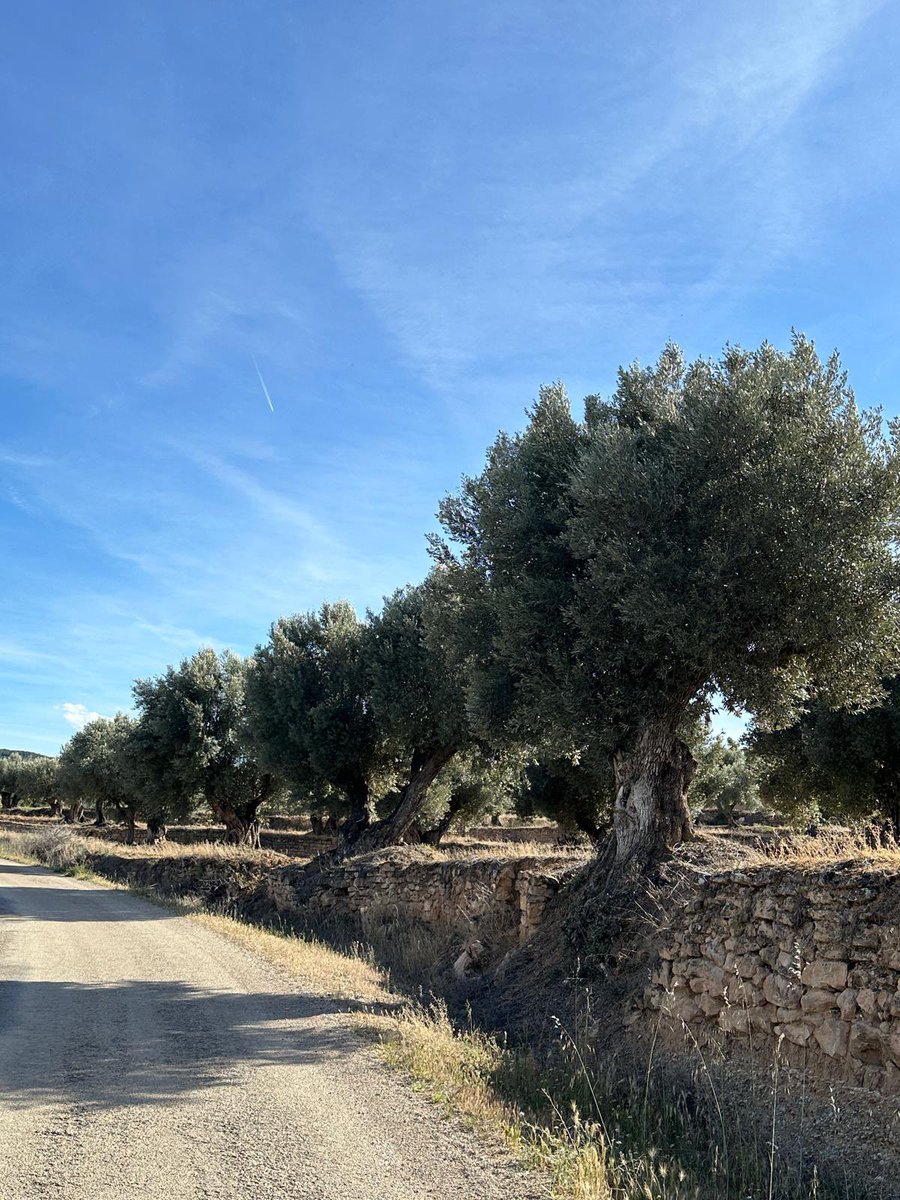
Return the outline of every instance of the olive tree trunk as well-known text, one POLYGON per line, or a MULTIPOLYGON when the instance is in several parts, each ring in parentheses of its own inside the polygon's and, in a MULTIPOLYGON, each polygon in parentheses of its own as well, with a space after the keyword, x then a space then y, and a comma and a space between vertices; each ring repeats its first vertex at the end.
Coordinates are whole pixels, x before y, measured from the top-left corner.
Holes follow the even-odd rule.
POLYGON ((147 819, 146 844, 154 844, 166 840, 167 836, 167 828, 164 819, 160 817, 152 817, 147 819))
POLYGON ((399 800, 393 811, 387 818, 371 824, 348 842, 354 853, 364 853, 398 844, 410 834, 427 799, 429 790, 440 771, 453 757, 456 748, 441 747, 414 752, 411 762, 409 779, 402 789, 399 800))
POLYGON ((447 810, 436 825, 429 829, 421 830, 417 838, 424 844, 438 847, 458 814, 465 809, 467 798, 466 794, 453 792, 450 797, 447 810))
POLYGON ((345 789, 349 804, 349 814, 341 830, 342 841, 348 844, 355 844, 375 822, 375 803, 366 780, 361 777, 350 781, 345 789))
POLYGON ((104 802, 98 798, 95 803, 95 818, 94 825, 98 827, 104 827, 106 824, 104 809, 104 802))
POLYGON ((628 746, 615 754, 613 760, 616 789, 613 819, 616 864, 622 864, 637 859, 650 861, 691 837, 693 832, 686 796, 696 765, 690 750, 675 732, 676 723, 672 719, 646 724, 628 746))
POLYGON ((257 814, 260 802, 252 802, 245 805, 233 807, 223 803, 213 803, 211 807, 215 819, 225 826, 225 843, 248 846, 254 848, 260 848, 260 821, 257 814))

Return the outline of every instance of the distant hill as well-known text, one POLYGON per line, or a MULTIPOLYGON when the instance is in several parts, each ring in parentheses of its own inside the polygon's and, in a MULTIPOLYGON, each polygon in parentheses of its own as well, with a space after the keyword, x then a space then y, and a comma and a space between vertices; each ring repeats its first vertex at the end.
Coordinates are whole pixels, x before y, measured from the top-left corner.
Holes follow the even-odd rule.
POLYGON ((23 758, 33 758, 48 757, 37 752, 33 752, 25 750, 18 750, 4 749, 0 748, 0 759, 9 757, 15 754, 19 754, 23 758))

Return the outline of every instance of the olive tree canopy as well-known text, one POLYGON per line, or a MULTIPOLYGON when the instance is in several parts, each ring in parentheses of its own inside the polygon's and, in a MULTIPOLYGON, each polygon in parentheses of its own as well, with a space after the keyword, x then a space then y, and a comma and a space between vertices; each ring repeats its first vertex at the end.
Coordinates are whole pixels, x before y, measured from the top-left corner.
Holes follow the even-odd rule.
POLYGON ((395 800, 385 818, 365 838, 367 848, 393 844, 412 835, 433 783, 457 754, 472 744, 466 707, 464 667, 450 646, 450 627, 457 601, 441 571, 436 569, 422 584, 401 589, 385 600, 382 610, 368 618, 367 654, 373 715, 381 742, 395 761, 398 787, 395 800))
POLYGON ((127 715, 119 713, 111 719, 102 717, 92 720, 71 736, 61 752, 59 762, 59 791, 72 804, 89 804, 94 806, 98 825, 105 823, 105 808, 111 805, 129 820, 129 842, 133 840, 136 783, 126 748, 127 741, 134 735, 135 721, 127 715))
POLYGON ((259 760, 302 792, 325 792, 332 788, 347 798, 350 824, 353 829, 364 829, 374 817, 373 776, 384 766, 384 755, 372 711, 366 644, 367 629, 350 604, 324 604, 319 611, 282 618, 272 626, 268 643, 257 648, 248 666, 247 688, 249 729, 259 760))
POLYGON ((793 727, 776 730, 755 729, 750 735, 750 747, 760 773, 762 789, 766 799, 790 816, 810 816, 816 811, 829 818, 881 818, 891 822, 895 836, 900 836, 900 676, 885 680, 883 700, 864 711, 832 710, 814 702, 793 727))
POLYGON ((795 335, 791 350, 727 348, 719 362, 699 360, 686 367, 677 348, 668 345, 655 367, 623 369, 611 401, 588 397, 583 421, 575 421, 561 387, 544 389, 523 435, 497 439, 483 472, 442 505, 441 516, 464 571, 477 575, 495 610, 491 695, 504 672, 512 720, 610 751, 615 772, 614 845, 617 860, 652 856, 691 833, 686 792, 695 764, 681 733, 690 715, 717 695, 728 708, 749 710, 765 723, 789 721, 815 695, 829 706, 871 704, 900 647, 893 538, 900 494, 895 428, 884 434, 880 412, 859 412, 836 356, 822 363, 810 341, 795 335))
POLYGON ((245 705, 245 663, 228 650, 220 654, 207 648, 156 678, 138 680, 133 688, 140 721, 133 744, 145 770, 147 788, 157 792, 161 803, 172 817, 186 817, 195 805, 206 800, 216 820, 224 824, 228 840, 259 844, 259 807, 272 799, 282 786, 274 773, 259 766, 249 744, 245 705))
POLYGON ((382 610, 360 620, 349 603, 328 604, 317 612, 281 619, 272 628, 268 644, 258 648, 250 664, 248 688, 251 734, 263 760, 284 773, 295 787, 311 794, 337 791, 346 797, 350 815, 343 831, 345 841, 361 851, 391 844, 412 836, 430 788, 440 772, 469 741, 463 672, 447 649, 443 616, 453 601, 437 571, 421 585, 401 589, 385 600, 382 610))

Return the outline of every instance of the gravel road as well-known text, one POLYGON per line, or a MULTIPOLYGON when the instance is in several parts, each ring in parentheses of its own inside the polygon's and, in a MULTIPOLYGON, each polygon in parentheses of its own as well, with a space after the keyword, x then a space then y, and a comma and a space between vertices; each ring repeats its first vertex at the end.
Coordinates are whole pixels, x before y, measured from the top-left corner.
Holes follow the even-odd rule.
POLYGON ((126 893, 55 875, 43 869, 0 861, 0 1200, 174 1200, 304 1198, 311 1200, 529 1200, 544 1195, 537 1182, 447 1120, 377 1059, 351 1030, 346 1003, 310 995, 294 980, 216 933, 126 893))

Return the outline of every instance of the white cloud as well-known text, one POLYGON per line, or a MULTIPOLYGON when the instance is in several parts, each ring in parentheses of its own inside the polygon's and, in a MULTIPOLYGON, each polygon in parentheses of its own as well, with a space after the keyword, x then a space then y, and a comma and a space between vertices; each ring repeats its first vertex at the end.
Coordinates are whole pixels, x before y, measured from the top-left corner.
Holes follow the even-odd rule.
POLYGON ((79 703, 65 702, 57 707, 62 713, 65 720, 76 729, 80 729, 93 720, 100 719, 102 715, 98 712, 89 710, 85 705, 79 703))

